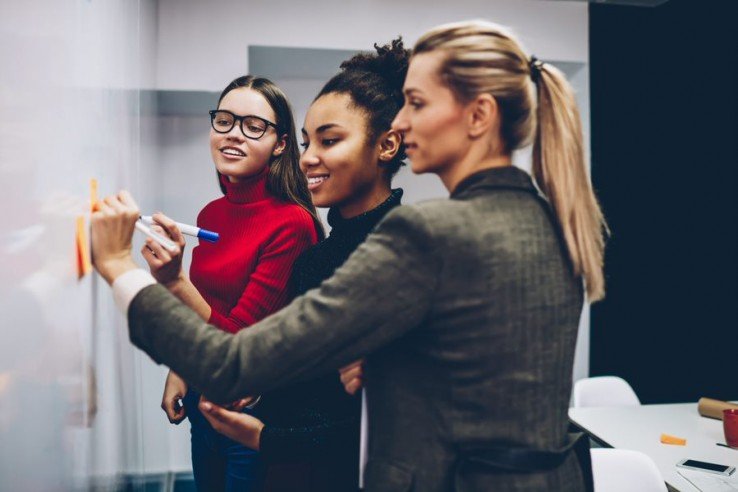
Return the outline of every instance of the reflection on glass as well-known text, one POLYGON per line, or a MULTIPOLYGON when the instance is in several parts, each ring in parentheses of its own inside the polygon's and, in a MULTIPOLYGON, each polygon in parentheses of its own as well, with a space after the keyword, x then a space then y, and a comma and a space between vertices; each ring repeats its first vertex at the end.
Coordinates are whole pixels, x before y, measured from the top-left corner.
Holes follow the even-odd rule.
POLYGON ((3 6, 0 16, 0 168, 0 340, 0 491, 38 491, 112 489, 143 471, 136 358, 123 333, 109 297, 93 276, 76 277, 75 217, 89 214, 89 179, 98 177, 103 192, 123 187, 135 189, 139 176, 139 81, 144 51, 141 46, 140 19, 142 6, 151 2, 122 0, 64 2, 40 0, 3 6))

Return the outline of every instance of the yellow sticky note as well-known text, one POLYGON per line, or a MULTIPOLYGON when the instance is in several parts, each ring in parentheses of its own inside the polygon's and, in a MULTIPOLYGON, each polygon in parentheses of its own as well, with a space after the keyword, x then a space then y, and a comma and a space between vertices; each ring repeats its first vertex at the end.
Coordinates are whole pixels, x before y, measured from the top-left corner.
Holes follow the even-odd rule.
POLYGON ((81 278, 90 272, 92 268, 89 250, 89 245, 84 216, 81 215, 77 217, 76 224, 76 236, 77 266, 78 278, 81 278))
POLYGON ((686 439, 661 433, 660 442, 664 444, 675 445, 685 446, 687 442, 686 439))
POLYGON ((99 209, 98 200, 98 181, 93 177, 90 181, 90 197, 91 211, 94 212, 99 209))

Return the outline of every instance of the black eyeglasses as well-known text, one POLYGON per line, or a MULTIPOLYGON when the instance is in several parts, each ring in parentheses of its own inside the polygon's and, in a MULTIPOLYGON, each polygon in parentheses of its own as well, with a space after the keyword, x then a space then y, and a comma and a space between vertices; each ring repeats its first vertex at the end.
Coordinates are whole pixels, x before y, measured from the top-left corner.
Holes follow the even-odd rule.
POLYGON ((240 128, 243 135, 247 138, 257 140, 261 138, 266 132, 270 126, 278 129, 277 125, 263 118, 257 116, 251 115, 240 116, 226 110, 210 110, 211 122, 212 128, 219 133, 229 133, 237 121, 240 123, 240 128))

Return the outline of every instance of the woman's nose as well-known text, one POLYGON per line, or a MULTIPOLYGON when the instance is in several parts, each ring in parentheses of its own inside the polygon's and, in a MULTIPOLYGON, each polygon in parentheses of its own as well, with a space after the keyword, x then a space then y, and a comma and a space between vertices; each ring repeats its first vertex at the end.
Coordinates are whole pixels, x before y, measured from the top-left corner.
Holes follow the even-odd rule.
POLYGON ((405 106, 403 106, 394 119, 391 124, 391 128, 396 131, 402 133, 408 130, 407 120, 405 117, 405 106))
POLYGON ((238 122, 235 122, 232 128, 225 134, 228 139, 238 140, 240 141, 245 139, 245 137, 238 122))
POLYGON ((320 161, 318 157, 315 153, 311 151, 309 147, 303 151, 300 157, 300 166, 304 168, 314 167, 314 166, 318 165, 320 161))

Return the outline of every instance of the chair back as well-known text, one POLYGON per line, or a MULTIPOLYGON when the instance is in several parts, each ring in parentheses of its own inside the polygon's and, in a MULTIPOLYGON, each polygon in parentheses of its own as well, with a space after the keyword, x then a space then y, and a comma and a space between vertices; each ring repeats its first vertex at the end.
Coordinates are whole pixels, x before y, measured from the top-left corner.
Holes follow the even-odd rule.
POLYGON ((608 449, 599 448, 591 450, 593 476, 594 480, 594 492, 667 492, 667 487, 661 474, 653 460, 645 454, 637 451, 618 449, 608 449))
POLYGON ((575 382, 573 393, 573 406, 577 408, 601 406, 636 406, 640 405, 640 400, 630 385, 624 379, 614 376, 602 376, 582 379, 575 382))

